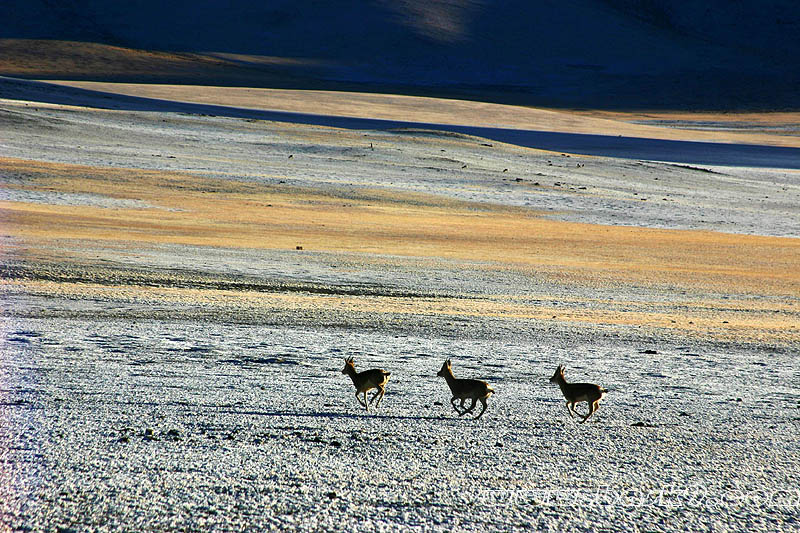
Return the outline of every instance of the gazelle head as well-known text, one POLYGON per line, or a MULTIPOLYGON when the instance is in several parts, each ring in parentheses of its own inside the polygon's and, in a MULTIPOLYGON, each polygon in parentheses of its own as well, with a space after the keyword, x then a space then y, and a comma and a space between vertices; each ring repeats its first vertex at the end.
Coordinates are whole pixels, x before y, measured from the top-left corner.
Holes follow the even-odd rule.
POLYGON ((355 371, 353 356, 348 358, 345 358, 345 365, 341 373, 344 374, 349 374, 348 370, 351 369, 355 371))
POLYGON ((444 377, 452 373, 451 370, 451 363, 450 359, 447 359, 443 364, 440 370, 437 374, 437 376, 442 377, 444 377))
POLYGON ((549 380, 552 383, 557 383, 561 380, 564 379, 564 367, 563 365, 559 365, 553 375, 549 380))

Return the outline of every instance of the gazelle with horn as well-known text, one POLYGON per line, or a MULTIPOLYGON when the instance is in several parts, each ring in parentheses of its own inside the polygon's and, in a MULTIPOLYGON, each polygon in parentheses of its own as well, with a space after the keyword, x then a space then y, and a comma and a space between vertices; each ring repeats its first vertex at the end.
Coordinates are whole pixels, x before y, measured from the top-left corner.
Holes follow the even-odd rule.
POLYGON ((377 399, 375 406, 377 410, 385 393, 385 387, 391 373, 387 372, 382 369, 373 369, 357 372, 354 365, 353 357, 345 358, 345 365, 341 373, 347 375, 351 378, 356 389, 355 395, 360 404, 369 412, 369 405, 377 399), (367 403, 367 391, 373 389, 378 389, 369 401, 367 403), (363 400, 361 399, 360 394, 363 394, 363 400))
POLYGON ((585 383, 568 383, 564 376, 565 366, 559 365, 549 382, 558 384, 565 398, 568 411, 571 417, 576 416, 582 416, 574 408, 575 404, 586 401, 589 405, 588 413, 580 420, 580 424, 584 422, 598 409, 600 401, 608 391, 608 390, 595 384, 585 383))
POLYGON ((446 359, 436 376, 444 377, 452 393, 451 404, 454 409, 460 416, 473 411, 478 400, 482 403, 482 410, 474 419, 480 418, 487 408, 487 398, 493 394, 494 390, 490 388, 487 382, 475 379, 463 379, 455 378, 452 372, 450 359, 446 359), (471 400, 471 404, 467 409, 465 405, 466 400, 471 400), (460 399, 460 409, 455 404, 460 399))

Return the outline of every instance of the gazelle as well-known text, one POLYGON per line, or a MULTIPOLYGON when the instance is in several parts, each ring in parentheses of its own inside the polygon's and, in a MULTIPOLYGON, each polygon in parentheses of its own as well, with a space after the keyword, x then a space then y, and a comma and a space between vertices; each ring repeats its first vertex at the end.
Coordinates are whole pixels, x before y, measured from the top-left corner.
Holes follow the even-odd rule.
POLYGON ((436 376, 444 377, 452 393, 451 404, 454 409, 460 416, 473 411, 478 399, 482 404, 482 410, 474 419, 480 418, 487 408, 487 398, 493 394, 494 390, 490 388, 487 382, 474 379, 461 379, 455 378, 452 372, 450 359, 446 359, 436 376), (469 408, 465 408, 465 401, 468 399, 472 400, 469 408), (456 400, 460 400, 460 410, 456 405, 456 400))
POLYGON ((549 382, 558 384, 566 400, 567 408, 571 418, 574 412, 575 416, 582 416, 574 408, 575 404, 584 401, 589 404, 589 411, 579 423, 585 422, 598 408, 600 401, 608 390, 601 387, 595 384, 585 383, 568 383, 564 376, 565 366, 559 365, 549 382))
POLYGON ((359 402, 369 413, 369 405, 377 399, 375 407, 377 410, 385 392, 384 387, 388 381, 390 373, 380 369, 374 369, 358 372, 355 369, 353 357, 345 358, 345 365, 341 374, 346 374, 351 378, 356 389, 356 398, 359 402), (367 391, 374 388, 378 389, 368 403, 367 400, 367 391), (363 402, 358 394, 363 394, 363 402))

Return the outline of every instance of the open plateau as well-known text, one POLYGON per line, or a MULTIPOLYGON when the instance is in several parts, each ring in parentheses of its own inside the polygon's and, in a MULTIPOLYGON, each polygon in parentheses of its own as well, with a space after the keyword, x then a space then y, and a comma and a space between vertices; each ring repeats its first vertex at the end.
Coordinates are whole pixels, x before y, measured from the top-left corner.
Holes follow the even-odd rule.
POLYGON ((797 531, 800 526, 800 141, 798 113, 737 115, 558 111, 457 100, 343 92, 0 79, 0 531, 193 531, 294 530, 797 531), (607 391, 597 410, 582 424, 568 413, 561 390, 548 380, 561 364, 567 381, 594 383, 607 391), (461 416, 452 408, 444 362, 450 359, 454 377, 485 380, 486 409, 461 416), (390 373, 380 405, 364 410, 343 367, 351 357, 357 371, 378 368, 390 373), (614 138, 620 153, 600 154, 597 138, 614 138))

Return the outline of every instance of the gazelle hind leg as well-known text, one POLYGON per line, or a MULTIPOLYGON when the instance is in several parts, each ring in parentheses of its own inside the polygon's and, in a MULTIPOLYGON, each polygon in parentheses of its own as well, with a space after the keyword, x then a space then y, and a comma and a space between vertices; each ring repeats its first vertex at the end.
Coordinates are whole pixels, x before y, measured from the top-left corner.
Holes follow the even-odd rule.
POLYGON ((373 397, 373 401, 377 396, 377 401, 375 405, 376 410, 379 406, 385 393, 385 388, 381 387, 380 386, 378 394, 377 392, 373 397))
POLYGON ((590 407, 588 412, 585 416, 581 422, 582 423, 586 421, 597 409, 599 400, 596 400, 596 401, 590 404, 590 407))
POLYGON ((370 400, 370 404, 375 401, 377 397, 381 394, 382 390, 380 387, 378 387, 370 400))
POLYGON ((482 404, 482 409, 480 413, 475 417, 476 420, 480 418, 483 414, 485 411, 487 407, 487 403, 486 398, 479 398, 482 404))

